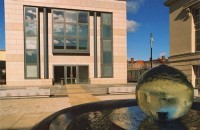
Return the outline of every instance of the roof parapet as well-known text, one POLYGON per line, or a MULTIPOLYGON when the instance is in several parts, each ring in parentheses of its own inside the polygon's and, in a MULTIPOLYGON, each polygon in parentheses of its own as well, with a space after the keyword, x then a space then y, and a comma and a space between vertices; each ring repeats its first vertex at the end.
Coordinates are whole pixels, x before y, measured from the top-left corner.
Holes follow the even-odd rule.
POLYGON ((174 3, 178 1, 179 0, 168 0, 164 2, 165 7, 166 6, 169 6, 174 3))

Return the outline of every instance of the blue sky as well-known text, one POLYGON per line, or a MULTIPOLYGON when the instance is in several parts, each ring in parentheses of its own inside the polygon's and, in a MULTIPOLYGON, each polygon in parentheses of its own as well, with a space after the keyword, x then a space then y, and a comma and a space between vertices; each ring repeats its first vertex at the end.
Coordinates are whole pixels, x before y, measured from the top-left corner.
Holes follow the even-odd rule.
MULTIPOLYGON (((137 60, 148 60, 150 57, 150 33, 153 33, 153 57, 154 59, 164 55, 168 57, 169 55, 169 10, 167 6, 166 8, 163 4, 165 0, 127 0, 127 29, 128 33, 127 38, 127 46, 128 46, 127 50, 128 58, 134 58, 137 60)), ((0 0, 0 49, 5 49, 5 42, 4 11, 4 1, 0 0)))
POLYGON ((0 50, 3 49, 5 49, 5 33, 4 18, 4 0, 0 0, 0 50))
POLYGON ((153 58, 155 59, 163 55, 167 57, 169 56, 169 8, 162 4, 166 1, 164 0, 127 0, 127 31, 128 29, 127 43, 128 49, 127 47, 128 58, 134 58, 137 60, 149 60, 150 56, 150 33, 153 33, 153 58))

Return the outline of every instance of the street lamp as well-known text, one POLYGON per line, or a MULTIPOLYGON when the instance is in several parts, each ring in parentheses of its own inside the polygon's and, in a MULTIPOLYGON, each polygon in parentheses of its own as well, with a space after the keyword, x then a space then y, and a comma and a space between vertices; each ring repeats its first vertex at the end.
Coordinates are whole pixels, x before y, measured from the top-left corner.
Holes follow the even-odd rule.
POLYGON ((152 69, 152 48, 153 40, 153 36, 151 32, 150 34, 150 57, 151 67, 152 69))

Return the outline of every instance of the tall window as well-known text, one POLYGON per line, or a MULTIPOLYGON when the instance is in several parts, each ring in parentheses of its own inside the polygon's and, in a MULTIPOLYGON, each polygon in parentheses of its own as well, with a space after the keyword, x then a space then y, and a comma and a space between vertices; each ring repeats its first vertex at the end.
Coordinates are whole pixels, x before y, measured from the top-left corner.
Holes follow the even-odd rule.
POLYGON ((194 50, 199 51, 200 51, 200 8, 199 8, 195 10, 195 39, 196 37, 195 47, 196 49, 194 50))
POLYGON ((113 42, 112 40, 113 36, 112 19, 112 14, 108 13, 101 13, 101 51, 102 49, 101 54, 101 73, 102 77, 113 77, 113 46, 112 42, 113 42))
POLYGON ((25 78, 39 78, 39 52, 38 29, 38 8, 34 7, 24 7, 24 37, 25 49, 25 60, 24 58, 25 64, 25 78))
POLYGON ((89 13, 87 12, 82 11, 62 10, 53 9, 53 52, 56 53, 89 53, 89 13))
POLYGON ((200 66, 194 66, 195 76, 196 76, 195 85, 196 87, 200 87, 200 66))

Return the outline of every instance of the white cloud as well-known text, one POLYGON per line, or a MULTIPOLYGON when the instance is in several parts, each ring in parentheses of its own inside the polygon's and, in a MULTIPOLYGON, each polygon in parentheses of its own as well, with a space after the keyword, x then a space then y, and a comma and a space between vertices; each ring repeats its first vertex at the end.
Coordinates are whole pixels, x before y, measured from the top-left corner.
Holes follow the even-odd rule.
POLYGON ((53 17, 56 22, 63 22, 64 20, 64 16, 61 14, 55 14, 54 12, 53 17))
POLYGON ((127 20, 127 32, 135 32, 136 30, 139 26, 140 25, 136 22, 132 20, 127 20))
POLYGON ((59 40, 54 39, 54 44, 59 44, 60 43, 59 40))
POLYGON ((160 57, 165 56, 166 56, 166 52, 161 52, 159 55, 160 57))
POLYGON ((31 10, 27 10, 27 12, 33 15, 36 15, 36 12, 32 12, 34 11, 30 9, 31 10))
POLYGON ((127 12, 129 12, 136 13, 140 7, 144 2, 144 0, 127 0, 127 12))
POLYGON ((30 56, 34 55, 35 52, 33 51, 28 51, 26 52, 28 56, 30 56))

